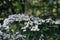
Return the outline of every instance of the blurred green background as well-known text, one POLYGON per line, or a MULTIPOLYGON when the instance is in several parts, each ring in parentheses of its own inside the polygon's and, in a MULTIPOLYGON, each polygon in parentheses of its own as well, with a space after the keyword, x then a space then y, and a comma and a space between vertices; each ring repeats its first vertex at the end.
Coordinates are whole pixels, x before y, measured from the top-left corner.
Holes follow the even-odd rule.
MULTIPOLYGON (((53 20, 57 20, 58 22, 60 22, 60 0, 0 0, 0 22, 2 23, 5 18, 7 18, 9 15, 12 15, 12 14, 19 14, 20 13, 21 14, 21 13, 26 13, 30 15, 33 15, 42 18, 42 19, 45 19, 51 17, 53 20)), ((40 28, 41 29, 40 32, 29 32, 27 31, 26 33, 23 34, 27 35, 27 37, 26 40, 38 40, 38 38, 42 38, 46 40, 60 40, 60 25, 50 25, 50 24, 48 24, 46 25, 46 24, 43 24, 42 27, 40 28), (28 33, 27 32, 28 32, 28 33)), ((17 28, 16 28, 16 25, 19 25, 19 28, 20 28, 20 26, 23 26, 23 24, 20 24, 20 22, 18 22, 18 24, 17 23, 13 23, 12 25, 10 25, 11 27, 10 29, 14 29, 16 31, 17 28), (14 26, 12 27, 12 26, 14 26), (16 24, 16 25, 15 24, 16 24)), ((20 30, 20 29, 19 29, 20 30)), ((18 31, 18 30, 17 31, 18 31)))

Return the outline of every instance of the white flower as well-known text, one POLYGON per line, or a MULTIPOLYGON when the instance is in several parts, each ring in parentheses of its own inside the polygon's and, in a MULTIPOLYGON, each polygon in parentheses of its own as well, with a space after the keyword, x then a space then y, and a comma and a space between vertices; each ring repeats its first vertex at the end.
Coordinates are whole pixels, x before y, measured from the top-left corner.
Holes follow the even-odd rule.
POLYGON ((31 22, 28 24, 33 25, 33 21, 29 21, 31 22))
POLYGON ((22 15, 22 20, 28 21, 29 20, 30 20, 29 16, 25 16, 23 17, 22 15))
POLYGON ((19 21, 19 18, 16 18, 15 21, 19 21))
POLYGON ((13 28, 11 31, 14 32, 13 28))
POLYGON ((6 24, 3 24, 3 27, 6 27, 6 24))
POLYGON ((51 21, 53 19, 49 18, 47 19, 46 20, 47 23, 51 21))
POLYGON ((7 18, 13 19, 13 17, 11 15, 7 18))
POLYGON ((3 24, 3 28, 7 28, 5 29, 9 28, 9 25, 8 24, 3 24))
POLYGON ((8 34, 4 33, 3 35, 3 39, 9 39, 10 38, 10 34, 8 34))
POLYGON ((53 20, 50 18, 46 19, 49 20, 53 20))
POLYGON ((27 30, 25 29, 22 31, 25 32, 27 30))
POLYGON ((35 22, 33 23, 38 24, 38 21, 36 20, 33 21, 35 22))
POLYGON ((31 28, 31 31, 39 31, 41 29, 36 28, 32 27, 34 28, 31 28))
POLYGON ((55 21, 55 24, 59 24, 59 22, 55 21))
POLYGON ((22 21, 23 20, 27 21, 30 20, 29 16, 24 14, 21 14, 22 21))
POLYGON ((32 26, 31 31, 39 31, 40 29, 39 30, 38 25, 34 25, 36 26, 32 26))
POLYGON ((12 15, 10 15, 9 18, 17 18, 19 16, 16 14, 12 15))
POLYGON ((35 17, 34 16, 30 16, 31 21, 32 20, 35 20, 35 17))
POLYGON ((52 24, 60 24, 60 23, 56 21, 52 21, 52 24))
POLYGON ((29 27, 29 22, 25 25, 27 26, 25 26, 20 29, 27 29, 25 28, 29 27))
POLYGON ((15 20, 16 19, 12 19, 8 18, 9 19, 9 23, 13 23, 15 20))
POLYGON ((15 36, 15 39, 22 38, 22 40, 26 40, 24 39, 26 36, 19 34, 15 36))
POLYGON ((16 32, 16 34, 19 34, 19 32, 16 32))
POLYGON ((7 25, 8 23, 9 25, 9 21, 10 22, 8 18, 6 18, 3 22, 3 24, 7 25))
POLYGON ((7 26, 6 25, 5 30, 8 30, 9 28, 9 26, 7 26))
POLYGON ((42 22, 45 22, 45 20, 42 20, 42 22))
POLYGON ((27 25, 27 22, 23 23, 26 25, 27 25))

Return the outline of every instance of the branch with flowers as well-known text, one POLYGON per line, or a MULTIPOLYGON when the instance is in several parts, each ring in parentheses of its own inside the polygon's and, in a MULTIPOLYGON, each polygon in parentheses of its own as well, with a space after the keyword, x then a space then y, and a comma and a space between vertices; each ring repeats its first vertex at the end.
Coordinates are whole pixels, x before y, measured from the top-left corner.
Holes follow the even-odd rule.
MULTIPOLYGON (((32 15, 30 16, 28 14, 14 14, 14 15, 9 15, 8 18, 7 18, 3 21, 3 25, 0 24, 0 29, 2 29, 6 31, 4 32, 0 30, 0 34, 2 36, 3 39, 9 39, 9 38, 12 38, 14 40, 17 39, 21 37, 22 39, 19 40, 26 40, 24 39, 25 36, 20 34, 19 32, 16 32, 16 34, 12 36, 10 33, 10 32, 9 32, 10 30, 9 30, 9 25, 15 21, 19 21, 20 22, 20 21, 24 21, 24 26, 23 27, 21 27, 22 32, 27 32, 28 31, 27 29, 29 29, 30 32, 40 32, 41 31, 41 25, 43 27, 44 24, 46 26, 45 24, 47 24, 49 28, 49 25, 59 25, 60 23, 56 21, 52 20, 52 18, 49 18, 44 20, 44 19, 41 19, 42 18, 36 17, 32 15), (7 35, 7 36, 4 36, 4 35, 7 35), (48 25, 48 24, 50 24, 48 25), (5 34, 3 35, 3 34, 5 34), (10 36, 8 37, 8 36, 10 36), (8 34, 7 33, 8 33, 8 34)), ((40 40, 40 39, 39 40, 40 40)))

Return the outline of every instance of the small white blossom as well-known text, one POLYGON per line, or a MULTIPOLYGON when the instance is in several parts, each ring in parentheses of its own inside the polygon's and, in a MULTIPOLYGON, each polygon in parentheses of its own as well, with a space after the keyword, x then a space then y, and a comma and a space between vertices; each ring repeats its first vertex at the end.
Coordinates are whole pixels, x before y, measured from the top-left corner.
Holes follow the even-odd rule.
POLYGON ((60 23, 56 21, 52 21, 52 24, 60 24, 60 23))
POLYGON ((9 30, 9 26, 7 26, 6 25, 5 30, 9 30))
POLYGON ((23 32, 26 32, 26 29, 24 29, 23 32))
POLYGON ((38 21, 36 20, 33 22, 36 24, 38 24, 38 21))
POLYGON ((33 25, 33 21, 29 21, 31 22, 28 24, 33 25))
POLYGON ((45 20, 42 20, 42 22, 45 22, 45 20))
POLYGON ((10 22, 11 22, 15 21, 15 18, 8 18, 10 22))
POLYGON ((9 22, 10 22, 8 18, 6 18, 3 22, 3 24, 9 24, 9 22))
POLYGON ((19 32, 16 32, 16 34, 19 34, 19 32))
POLYGON ((53 19, 49 18, 47 19, 46 20, 47 24, 48 23, 53 19))
POLYGON ((11 31, 14 32, 13 28, 11 31))
POLYGON ((20 29, 27 29, 25 28, 29 27, 29 22, 25 25, 27 26, 25 26, 20 29))
POLYGON ((3 39, 9 39, 10 38, 10 34, 8 34, 4 33, 3 35, 3 39))
POLYGON ((59 24, 59 22, 55 21, 55 24, 59 24))
POLYGON ((26 40, 24 38, 27 36, 19 34, 15 36, 15 39, 22 38, 22 40, 26 40))
POLYGON ((31 30, 32 31, 39 31, 40 29, 39 30, 38 25, 36 25, 32 27, 31 30))

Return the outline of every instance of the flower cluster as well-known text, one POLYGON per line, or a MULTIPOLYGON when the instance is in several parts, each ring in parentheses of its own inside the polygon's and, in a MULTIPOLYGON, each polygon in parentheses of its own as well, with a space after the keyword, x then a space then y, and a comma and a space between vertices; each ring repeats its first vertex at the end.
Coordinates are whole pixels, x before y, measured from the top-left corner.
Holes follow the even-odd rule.
POLYGON ((16 33, 12 35, 5 32, 5 33, 1 31, 0 32, 0 40, 25 40, 26 36, 21 34, 18 32, 16 32, 16 33))
MULTIPOLYGON (((31 31, 39 31, 40 30, 38 25, 42 25, 44 23, 56 24, 60 24, 60 23, 59 23, 56 21, 52 20, 52 18, 45 19, 45 20, 38 17, 35 17, 31 15, 32 16, 30 16, 26 14, 16 14, 8 16, 8 18, 7 18, 3 21, 3 25, 0 24, 0 28, 4 28, 3 29, 7 31, 5 32, 9 32, 9 25, 15 21, 23 21, 21 20, 25 21, 24 24, 25 26, 20 29, 24 31, 22 32, 25 32, 27 28, 31 31)), ((9 39, 10 38, 10 34, 3 33, 0 29, 0 35, 3 35, 4 39, 8 38, 9 39)), ((18 33, 18 36, 17 34, 15 38, 17 39, 21 37, 22 37, 22 40, 24 36, 23 36, 18 33)))
MULTIPOLYGON (((22 21, 23 20, 25 21, 25 26, 20 29, 26 29, 28 27, 31 31, 39 31, 40 29, 38 28, 38 25, 41 25, 42 23, 60 24, 57 21, 54 21, 50 18, 44 20, 38 17, 30 16, 25 14, 14 14, 14 15, 11 15, 3 21, 3 25, 2 26, 3 28, 5 28, 5 30, 8 30, 9 29, 9 25, 15 21, 22 21), (31 25, 29 26, 29 25, 31 25), (27 21, 27 22, 26 21, 27 21)), ((1 24, 0 25, 1 25, 1 24)), ((1 26, 0 27, 1 27, 1 26)))

